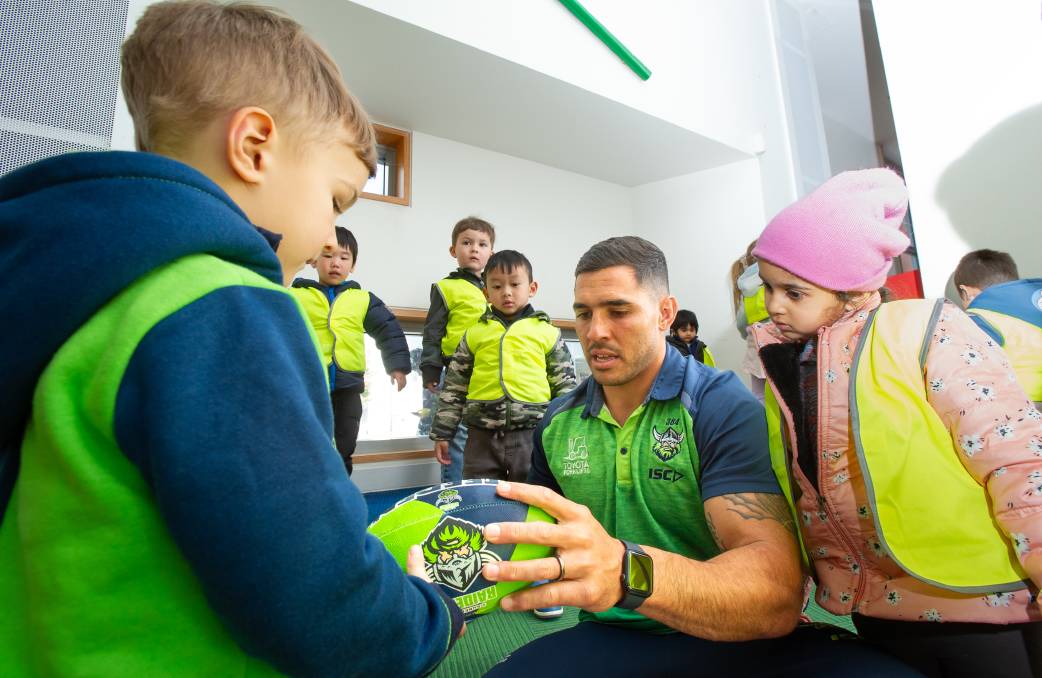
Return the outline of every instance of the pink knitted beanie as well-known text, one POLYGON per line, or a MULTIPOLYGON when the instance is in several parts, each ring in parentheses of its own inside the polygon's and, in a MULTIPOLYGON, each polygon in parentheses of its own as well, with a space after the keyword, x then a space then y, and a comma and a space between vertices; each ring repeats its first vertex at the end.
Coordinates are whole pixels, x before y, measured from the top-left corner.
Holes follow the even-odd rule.
POLYGON ((836 291, 873 291, 884 285, 893 258, 901 254, 909 245, 909 239, 898 229, 907 210, 907 190, 901 178, 890 169, 877 168, 840 173, 808 195, 784 209, 770 221, 759 238, 752 254, 821 287, 836 291))

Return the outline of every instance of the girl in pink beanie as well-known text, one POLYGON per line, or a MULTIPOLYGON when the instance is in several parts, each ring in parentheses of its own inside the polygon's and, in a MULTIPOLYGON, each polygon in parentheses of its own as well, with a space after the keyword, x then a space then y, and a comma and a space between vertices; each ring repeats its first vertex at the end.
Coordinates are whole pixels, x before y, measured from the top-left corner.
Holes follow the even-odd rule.
POLYGON ((907 300, 881 305, 879 290, 893 261, 910 243, 899 227, 907 209, 907 193, 901 178, 885 168, 841 173, 770 220, 752 253, 758 260, 770 320, 751 327, 767 377, 766 403, 773 465, 794 513, 820 605, 836 614, 851 614, 860 635, 930 676, 1030 676, 1042 645, 1042 614, 1035 596, 1042 581, 1042 418, 1018 384, 1005 354, 966 315, 944 300, 907 300))

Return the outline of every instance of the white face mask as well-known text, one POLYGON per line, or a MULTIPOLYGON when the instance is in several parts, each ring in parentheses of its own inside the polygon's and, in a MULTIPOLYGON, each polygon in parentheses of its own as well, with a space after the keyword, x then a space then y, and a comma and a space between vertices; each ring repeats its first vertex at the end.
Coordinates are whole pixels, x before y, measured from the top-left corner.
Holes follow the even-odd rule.
POLYGON ((736 285, 743 295, 749 297, 754 296, 763 283, 759 276, 759 268, 758 261, 741 273, 737 281, 736 285))

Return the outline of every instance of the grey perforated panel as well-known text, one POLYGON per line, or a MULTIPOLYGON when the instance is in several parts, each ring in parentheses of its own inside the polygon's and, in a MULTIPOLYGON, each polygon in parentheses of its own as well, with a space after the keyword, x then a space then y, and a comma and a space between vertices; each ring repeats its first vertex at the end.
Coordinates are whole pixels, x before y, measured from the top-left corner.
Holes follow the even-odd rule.
POLYGON ((0 176, 22 165, 55 155, 73 151, 99 150, 99 148, 63 140, 31 135, 22 134, 0 129, 0 176))
POLYGON ((72 150, 108 149, 111 137, 119 76, 119 53, 126 26, 128 0, 0 0, 0 173, 48 156, 72 150))

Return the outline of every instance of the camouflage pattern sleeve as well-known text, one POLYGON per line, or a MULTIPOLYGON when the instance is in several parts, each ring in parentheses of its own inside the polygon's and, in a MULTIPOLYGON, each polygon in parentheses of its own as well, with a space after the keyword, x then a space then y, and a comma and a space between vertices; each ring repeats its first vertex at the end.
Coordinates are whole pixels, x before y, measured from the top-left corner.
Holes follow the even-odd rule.
POLYGON ((557 340, 547 357, 546 363, 547 367, 547 376, 551 391, 551 395, 555 398, 574 389, 576 385, 576 374, 571 354, 566 345, 563 336, 559 335, 557 340))
POLYGON ((437 407, 433 420, 430 436, 431 440, 452 440, 461 420, 466 403, 473 366, 474 357, 467 344, 465 333, 447 367, 443 387, 439 394, 437 407))

